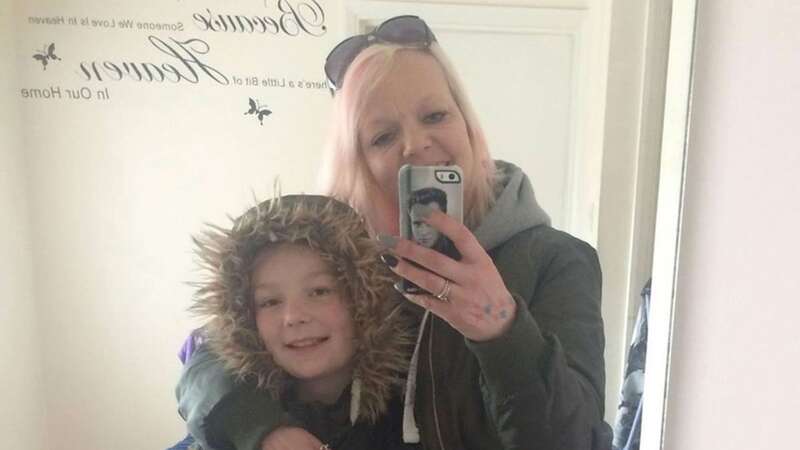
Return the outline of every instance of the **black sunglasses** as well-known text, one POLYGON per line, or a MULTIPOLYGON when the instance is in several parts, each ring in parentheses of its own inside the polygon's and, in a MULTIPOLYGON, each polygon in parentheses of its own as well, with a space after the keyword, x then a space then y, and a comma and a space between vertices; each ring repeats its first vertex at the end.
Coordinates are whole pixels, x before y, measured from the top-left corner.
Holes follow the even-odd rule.
POLYGON ((436 39, 433 33, 424 21, 417 16, 409 15, 404 15, 391 18, 385 21, 370 33, 352 36, 339 43, 327 56, 324 68, 327 79, 333 92, 341 88, 344 76, 351 63, 360 52, 374 43, 378 42, 391 43, 428 48, 436 39))

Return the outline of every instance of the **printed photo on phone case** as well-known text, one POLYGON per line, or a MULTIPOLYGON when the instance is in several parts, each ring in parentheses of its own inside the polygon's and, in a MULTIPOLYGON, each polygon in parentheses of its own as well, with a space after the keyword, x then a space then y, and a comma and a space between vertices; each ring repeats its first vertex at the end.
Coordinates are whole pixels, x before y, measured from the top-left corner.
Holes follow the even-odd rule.
MULTIPOLYGON (((436 250, 458 261, 461 256, 450 239, 442 233, 422 220, 421 211, 424 207, 431 208, 444 212, 459 222, 463 222, 463 177, 461 169, 457 166, 418 166, 404 165, 400 170, 398 176, 399 190, 400 232, 403 238, 413 240, 422 246, 436 250)), ((420 288, 405 280, 403 286, 406 292, 420 292, 420 288)))

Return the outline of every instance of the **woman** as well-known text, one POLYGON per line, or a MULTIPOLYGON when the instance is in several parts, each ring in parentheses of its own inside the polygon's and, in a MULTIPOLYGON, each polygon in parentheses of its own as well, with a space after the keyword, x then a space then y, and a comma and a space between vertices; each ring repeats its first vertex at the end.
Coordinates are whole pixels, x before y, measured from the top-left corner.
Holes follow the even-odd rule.
POLYGON ((319 446, 354 449, 409 449, 416 448, 401 441, 399 406, 388 406, 392 400, 399 404, 403 376, 413 343, 413 324, 406 313, 402 299, 393 298, 392 277, 378 261, 378 246, 370 237, 361 217, 348 206, 327 197, 298 195, 280 197, 257 205, 235 220, 233 228, 213 227, 195 241, 206 275, 198 290, 192 309, 209 320, 202 332, 211 349, 236 377, 249 380, 280 401, 297 423, 319 440, 319 446))
MULTIPOLYGON (((604 337, 600 306, 601 275, 596 253, 589 245, 549 226, 549 218, 537 203, 528 177, 513 164, 492 161, 480 126, 455 73, 425 22, 411 15, 389 19, 369 35, 359 35, 342 42, 329 54, 325 71, 335 91, 332 133, 327 151, 328 193, 353 205, 365 218, 387 250, 383 258, 396 274, 437 295, 407 295, 410 301, 421 306, 420 330, 407 381, 403 431, 406 442, 420 441, 425 449, 609 449, 611 428, 602 421, 604 396, 604 337), (429 208, 423 220, 451 239, 462 256, 460 262, 398 237, 397 171, 405 163, 417 165, 459 165, 464 173, 465 226, 429 208)), ((226 387, 225 395, 179 395, 194 434, 224 436, 241 444, 240 449, 281 448, 276 442, 284 429, 275 429, 282 412, 271 403, 251 396, 247 385, 233 385, 214 364, 200 358, 180 381, 184 394, 200 387, 205 379, 226 387), (221 410, 240 416, 240 422, 226 424, 214 418, 221 410)), ((292 429, 291 440, 303 434, 292 429)))

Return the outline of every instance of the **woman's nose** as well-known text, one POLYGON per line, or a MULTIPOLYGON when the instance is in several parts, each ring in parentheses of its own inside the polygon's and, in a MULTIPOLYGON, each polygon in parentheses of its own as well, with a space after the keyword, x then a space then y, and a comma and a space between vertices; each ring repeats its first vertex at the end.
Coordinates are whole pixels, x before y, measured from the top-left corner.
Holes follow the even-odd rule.
POLYGON ((432 140, 429 134, 423 130, 418 128, 409 129, 404 135, 404 139, 403 156, 408 163, 415 164, 424 164, 426 158, 429 154, 432 147, 432 140))

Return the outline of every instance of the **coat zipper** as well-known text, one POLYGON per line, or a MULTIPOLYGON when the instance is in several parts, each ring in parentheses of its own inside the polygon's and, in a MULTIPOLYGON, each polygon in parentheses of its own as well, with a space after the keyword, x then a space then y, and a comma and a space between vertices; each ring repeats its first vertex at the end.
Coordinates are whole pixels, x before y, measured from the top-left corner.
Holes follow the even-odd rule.
POLYGON ((429 368, 431 380, 431 385, 433 401, 434 417, 434 422, 439 443, 441 450, 445 450, 445 446, 444 446, 439 423, 436 394, 436 380, 434 375, 432 346, 433 340, 434 322, 436 318, 432 316, 430 322, 429 345, 428 355, 429 357, 429 368))

